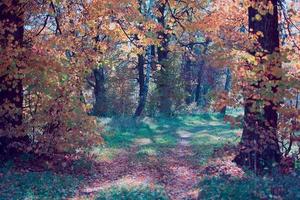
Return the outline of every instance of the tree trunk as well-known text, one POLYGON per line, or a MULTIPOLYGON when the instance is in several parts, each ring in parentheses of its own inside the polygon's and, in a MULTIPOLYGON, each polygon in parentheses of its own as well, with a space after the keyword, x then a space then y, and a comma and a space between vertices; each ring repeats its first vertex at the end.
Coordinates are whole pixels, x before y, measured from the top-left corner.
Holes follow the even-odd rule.
MULTIPOLYGON (((246 97, 244 119, 244 124, 241 142, 240 143, 241 148, 239 153, 234 160, 237 164, 252 169, 260 171, 264 169, 270 169, 280 161, 281 157, 277 134, 277 127, 278 115, 276 109, 279 105, 271 99, 261 99, 264 103, 263 109, 254 111, 252 108, 257 100, 250 97, 246 97)), ((257 40, 262 48, 251 52, 254 56, 258 51, 268 55, 275 53, 279 53, 279 42, 278 19, 278 0, 271 0, 274 7, 274 13, 261 16, 255 8, 250 7, 248 11, 249 23, 249 30, 254 34, 260 32, 264 35, 257 40), (260 15, 261 19, 259 21, 260 15)), ((280 78, 273 76, 270 71, 265 71, 267 82, 268 83, 281 80, 280 78)), ((265 80, 259 80, 256 84, 251 85, 259 90, 263 87, 262 84, 265 80)), ((280 67, 273 64, 263 63, 267 61, 261 61, 265 68, 280 67)), ((274 97, 276 97, 277 85, 273 86, 271 91, 274 97)))
POLYGON ((95 78, 95 85, 94 89, 95 99, 95 103, 93 109, 93 114, 96 116, 105 116, 107 113, 107 101, 106 97, 105 80, 105 75, 104 68, 102 67, 92 70, 95 78))
MULTIPOLYGON (((21 75, 19 72, 20 66, 16 66, 15 62, 12 62, 6 66, 1 66, 2 69, 0 73, 0 153, 4 153, 9 145, 14 142, 28 141, 29 138, 26 136, 19 136, 23 134, 18 133, 18 128, 22 123, 22 115, 23 93, 23 89, 21 75)), ((4 32, 0 37, 0 42, 2 54, 1 57, 9 57, 13 60, 20 60, 19 55, 12 57, 7 50, 12 47, 14 50, 22 47, 24 31, 24 14, 23 5, 22 1, 12 0, 9 6, 5 1, 0 1, 0 30, 4 32)), ((16 149, 12 150, 16 152, 16 149)))
MULTIPOLYGON (((157 50, 158 62, 161 66, 158 82, 159 104, 159 111, 163 114, 167 115, 171 115, 172 113, 172 101, 170 95, 170 89, 169 81, 168 81, 170 78, 168 72, 168 57, 169 49, 168 51, 169 41, 169 34, 165 33, 164 31, 160 31, 159 33, 158 31, 158 37, 161 41, 160 45, 157 50)), ((159 7, 159 11, 162 15, 157 19, 160 24, 164 27, 166 27, 165 20, 165 15, 166 5, 162 3, 159 7)))
POLYGON ((185 83, 185 91, 186 91, 188 96, 186 97, 185 101, 187 105, 190 105, 193 101, 193 91, 192 68, 192 62, 188 55, 185 55, 184 58, 185 64, 184 62, 183 75, 185 83))
POLYGON ((297 93, 296 98, 295 108, 298 109, 299 105, 299 93, 297 93))
POLYGON ((145 107, 147 99, 148 93, 149 84, 151 71, 153 55, 153 50, 154 46, 148 46, 147 51, 147 63, 146 72, 146 76, 145 78, 144 69, 144 59, 143 55, 139 55, 138 58, 138 65, 139 79, 139 85, 140 89, 139 94, 139 101, 138 106, 135 112, 135 115, 133 116, 137 117, 141 115, 145 107))
POLYGON ((203 82, 203 74, 205 70, 205 62, 203 58, 207 53, 209 45, 211 41, 209 38, 206 38, 203 46, 203 50, 198 49, 199 53, 198 52, 199 56, 202 54, 202 58, 200 62, 199 63, 199 69, 197 77, 197 84, 195 94, 195 101, 197 104, 197 106, 201 106, 201 108, 204 104, 204 99, 203 95, 204 91, 203 82))
POLYGON ((203 83, 202 83, 204 68, 204 61, 201 61, 199 65, 199 69, 197 77, 197 84, 195 94, 195 101, 197 104, 197 106, 203 106, 203 83))
MULTIPOLYGON (((226 93, 229 93, 231 85, 231 72, 229 68, 227 68, 226 71, 226 76, 225 85, 224 89, 226 93)), ((224 116, 225 116, 227 107, 225 106, 221 109, 220 114, 224 116)))
POLYGON ((140 54, 138 56, 138 65, 137 63, 138 74, 139 92, 139 99, 138 106, 135 112, 134 116, 136 117, 140 116, 144 108, 146 99, 145 98, 145 82, 144 65, 144 56, 140 54))

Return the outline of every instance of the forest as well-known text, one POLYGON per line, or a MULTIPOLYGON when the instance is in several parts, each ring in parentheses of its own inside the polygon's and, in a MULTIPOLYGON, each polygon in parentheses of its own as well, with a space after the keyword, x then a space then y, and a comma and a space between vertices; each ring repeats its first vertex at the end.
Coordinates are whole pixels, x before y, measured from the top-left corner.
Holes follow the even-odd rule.
POLYGON ((269 200, 300 199, 300 4, 299 0, 0 0, 0 200, 207 200, 269 200))

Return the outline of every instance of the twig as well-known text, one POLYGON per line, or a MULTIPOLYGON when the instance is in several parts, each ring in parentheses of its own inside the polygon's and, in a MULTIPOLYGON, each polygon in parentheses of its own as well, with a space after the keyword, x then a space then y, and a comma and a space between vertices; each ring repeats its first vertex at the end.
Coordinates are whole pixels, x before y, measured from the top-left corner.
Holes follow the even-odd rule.
POLYGON ((49 15, 47 15, 42 28, 40 30, 36 35, 37 36, 43 31, 47 24, 49 17, 49 15))
MULTIPOLYGON (((293 38, 294 37, 290 28, 290 25, 294 26, 300 33, 300 29, 297 25, 296 26, 293 22, 287 15, 285 12, 285 8, 282 1, 279 1, 280 6, 282 10, 283 16, 287 24, 287 29, 289 36, 293 38)), ((300 48, 295 41, 292 41, 295 47, 299 50, 300 50, 300 48)))
POLYGON ((131 38, 127 33, 123 27, 119 20, 117 20, 117 22, 119 25, 122 31, 131 43, 138 48, 142 47, 140 46, 133 41, 135 40, 131 38))
MULTIPOLYGON (((58 31, 61 35, 62 33, 62 32, 60 28, 59 20, 58 20, 57 16, 53 17, 55 18, 56 26, 56 35, 58 31)), ((57 10, 56 12, 55 6, 52 0, 50 3, 50 5, 52 8, 55 14, 57 15, 57 10)))
POLYGON ((176 17, 172 10, 171 6, 169 2, 169 0, 166 0, 166 2, 167 4, 172 17, 175 21, 176 22, 177 22, 182 29, 185 30, 185 28, 180 21, 180 18, 176 17))

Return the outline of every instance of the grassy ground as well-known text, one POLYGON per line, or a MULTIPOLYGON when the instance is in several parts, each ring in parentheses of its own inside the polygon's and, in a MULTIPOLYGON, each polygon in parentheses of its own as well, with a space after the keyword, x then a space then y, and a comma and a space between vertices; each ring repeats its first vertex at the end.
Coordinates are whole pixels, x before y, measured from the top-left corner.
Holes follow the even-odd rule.
POLYGON ((238 129, 232 129, 229 124, 225 124, 220 116, 215 114, 204 114, 200 115, 191 115, 179 116, 175 118, 146 118, 137 121, 130 118, 109 118, 100 120, 107 126, 107 133, 103 135, 106 144, 102 147, 98 147, 94 149, 95 153, 99 159, 112 159, 121 152, 134 146, 138 149, 136 156, 140 157, 147 156, 159 156, 163 154, 168 150, 177 146, 182 141, 184 142, 185 138, 188 139, 190 144, 197 155, 198 159, 194 159, 194 162, 205 163, 215 149, 222 146, 227 143, 236 143, 238 140, 237 133, 241 131, 238 129))
MULTIPOLYGON (((225 146, 230 146, 237 143, 239 139, 237 135, 241 130, 231 128, 229 124, 224 123, 221 117, 215 114, 201 114, 197 115, 187 115, 170 118, 159 117, 136 120, 124 117, 99 119, 99 123, 105 124, 106 130, 104 136, 105 144, 91 149, 87 152, 94 159, 87 161, 83 159, 72 163, 71 171, 65 170, 58 172, 51 169, 38 171, 17 167, 13 161, 4 164, 0 169, 0 200, 17 199, 120 199, 194 199, 200 194, 200 199, 278 199, 283 196, 287 199, 300 198, 295 196, 300 187, 297 175, 290 176, 264 177, 256 177, 248 174, 247 178, 239 177, 239 171, 234 167, 219 158, 225 155, 218 154, 218 150, 225 146), (211 166, 213 172, 224 169, 230 173, 223 176, 216 175, 206 170, 206 166, 211 166), (215 160, 223 165, 212 164, 215 160), (231 171, 238 176, 236 177, 230 175, 231 171), (286 192, 287 187, 291 188, 290 192, 286 192)), ((25 155, 24 160, 29 159, 25 155)))
POLYGON ((82 194, 89 196, 89 192, 80 192, 92 182, 98 182, 98 186, 105 185, 104 190, 101 186, 98 191, 96 186, 92 185, 92 197, 97 198, 94 194, 99 193, 98 198, 102 199, 108 195, 107 199, 114 199, 114 197, 109 198, 109 194, 115 195, 127 193, 133 197, 139 194, 148 195, 151 200, 151 191, 162 198, 169 197, 172 190, 171 186, 184 187, 185 182, 180 183, 177 179, 181 177, 175 173, 171 174, 169 172, 176 169, 186 171, 186 176, 190 175, 194 177, 192 180, 187 180, 189 187, 195 186, 198 169, 194 170, 194 168, 205 164, 215 149, 229 142, 235 142, 237 137, 235 133, 239 130, 232 130, 229 125, 223 123, 222 119, 216 115, 210 114, 204 114, 200 115, 193 115, 179 116, 175 118, 166 118, 162 117, 154 118, 145 118, 141 120, 135 120, 123 117, 99 119, 99 123, 105 124, 106 132, 103 136, 105 141, 104 145, 92 149, 89 153, 93 155, 95 163, 91 164, 83 160, 73 163, 73 167, 89 169, 92 175, 88 177, 77 174, 56 173, 51 170, 47 171, 37 172, 33 170, 16 170, 12 161, 1 168, 0 175, 0 199, 53 199, 76 198, 82 194), (126 180, 130 180, 133 186, 119 184, 117 180, 126 180), (139 184, 144 185, 138 191, 135 187, 140 188, 139 184), (165 176, 162 181, 161 176, 165 176), (178 183, 182 185, 175 185, 178 183))
MULTIPOLYGON (((134 185, 133 179, 141 179, 139 184, 147 187, 152 184, 156 187, 162 188, 162 192, 172 199, 193 198, 198 194, 198 179, 203 167, 207 162, 216 150, 227 144, 234 144, 238 142, 237 134, 240 130, 231 128, 229 124, 225 124, 220 116, 216 114, 203 114, 199 115, 189 115, 179 116, 175 118, 166 118, 162 117, 154 118, 146 118, 139 120, 124 117, 100 119, 99 121, 104 124, 107 128, 106 132, 103 136, 106 143, 104 146, 94 148, 92 151, 94 158, 100 162, 115 163, 124 168, 131 168, 125 173, 120 173, 118 169, 102 171, 103 174, 116 173, 118 178, 126 177, 128 181, 134 185), (136 177, 131 175, 136 173, 136 177)), ((110 187, 116 192, 115 184, 119 181, 111 181, 110 187)), ((103 180, 99 182, 107 182, 107 180, 103 180)), ((101 186, 97 186, 102 191, 101 186)), ((121 183, 120 188, 124 187, 121 183)))
POLYGON ((82 177, 78 176, 74 176, 66 174, 57 174, 51 171, 36 172, 28 171, 21 171, 13 169, 15 166, 13 162, 9 162, 0 168, 0 200, 16 200, 51 199, 64 199, 71 196, 74 196, 80 185, 82 177))

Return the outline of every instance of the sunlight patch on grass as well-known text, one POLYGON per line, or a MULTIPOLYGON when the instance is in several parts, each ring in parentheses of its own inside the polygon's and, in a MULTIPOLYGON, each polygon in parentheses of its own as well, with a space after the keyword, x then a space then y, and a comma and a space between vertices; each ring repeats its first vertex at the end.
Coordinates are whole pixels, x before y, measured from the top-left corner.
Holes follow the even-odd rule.
POLYGON ((149 128, 153 130, 153 129, 157 129, 159 127, 154 119, 149 117, 145 117, 142 121, 143 123, 149 126, 149 128))
POLYGON ((157 156, 158 154, 157 150, 156 148, 152 146, 147 146, 149 147, 143 147, 138 150, 136 154, 137 154, 138 157, 153 156, 157 156))
POLYGON ((91 151, 91 155, 98 161, 108 161, 106 162, 112 161, 119 155, 123 153, 126 153, 126 150, 118 148, 106 148, 96 147, 91 151))
POLYGON ((221 121, 211 121, 209 122, 205 125, 209 125, 213 127, 214 126, 218 126, 223 125, 225 124, 221 121))
POLYGON ((143 145, 147 145, 153 143, 151 139, 147 138, 138 138, 134 140, 134 144, 137 145, 142 146, 143 145))
POLYGON ((177 140, 173 135, 169 134, 164 134, 162 135, 153 136, 155 137, 153 139, 156 144, 159 145, 176 145, 177 141, 177 140))
POLYGON ((191 132, 183 130, 177 130, 176 132, 179 136, 181 138, 190 138, 193 134, 191 132))
POLYGON ((124 176, 119 178, 119 179, 111 181, 109 181, 101 183, 101 185, 97 186, 90 186, 83 189, 83 192, 86 193, 91 193, 103 191, 108 190, 113 187, 118 187, 122 188, 125 187, 128 189, 130 189, 136 187, 142 187, 149 183, 151 180, 151 178, 147 176, 140 175, 136 176, 132 175, 128 175, 124 176))
POLYGON ((182 115, 175 117, 156 117, 154 118, 146 117, 140 120, 127 117, 128 118, 113 118, 108 125, 111 133, 104 136, 105 146, 109 152, 111 147, 112 148, 112 153, 103 153, 110 155, 107 157, 112 157, 120 152, 114 149, 127 149, 135 146, 139 146, 134 156, 137 160, 141 159, 144 163, 144 159, 150 156, 160 156, 172 148, 175 148, 179 143, 183 146, 182 139, 189 140, 184 145, 188 144, 195 152, 197 160, 204 164, 206 161, 212 154, 215 148, 218 148, 229 142, 237 143, 237 133, 241 129, 231 129, 229 124, 225 123, 221 115, 209 113, 203 113, 205 114, 182 115))
POLYGON ((192 143, 193 144, 201 145, 202 144, 213 144, 220 143, 221 138, 213 135, 211 135, 208 133, 202 133, 198 135, 193 138, 192 143))

